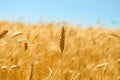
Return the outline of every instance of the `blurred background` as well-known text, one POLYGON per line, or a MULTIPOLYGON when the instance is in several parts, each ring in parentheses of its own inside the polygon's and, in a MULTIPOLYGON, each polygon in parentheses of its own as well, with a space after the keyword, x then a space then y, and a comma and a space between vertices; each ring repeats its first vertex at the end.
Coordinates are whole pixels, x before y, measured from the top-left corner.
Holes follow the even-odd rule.
POLYGON ((39 23, 41 20, 46 21, 51 21, 56 22, 63 21, 63 20, 73 24, 79 24, 83 26, 81 27, 95 26, 104 26, 108 28, 120 28, 120 15, 119 17, 120 11, 120 0, 0 0, 0 21, 4 20, 13 21, 21 21, 29 23, 39 23))

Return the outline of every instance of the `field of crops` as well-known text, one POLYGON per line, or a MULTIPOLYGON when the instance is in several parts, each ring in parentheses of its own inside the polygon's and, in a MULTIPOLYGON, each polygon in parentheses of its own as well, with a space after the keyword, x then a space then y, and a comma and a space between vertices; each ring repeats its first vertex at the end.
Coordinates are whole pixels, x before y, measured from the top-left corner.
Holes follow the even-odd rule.
POLYGON ((57 26, 60 24, 48 23, 41 23, 33 25, 34 24, 28 24, 17 22, 13 22, 15 23, 5 21, 1 21, 0 24, 0 80, 120 80, 120 29, 95 28, 90 27, 85 29, 71 25, 65 24, 61 26, 57 26))

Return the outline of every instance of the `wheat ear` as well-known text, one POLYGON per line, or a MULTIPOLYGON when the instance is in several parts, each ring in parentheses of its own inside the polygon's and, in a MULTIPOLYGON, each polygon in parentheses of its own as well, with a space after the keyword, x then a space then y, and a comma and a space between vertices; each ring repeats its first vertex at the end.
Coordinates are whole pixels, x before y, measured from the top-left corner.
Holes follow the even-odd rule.
POLYGON ((120 39, 120 36, 114 33, 111 33, 111 35, 120 39))
POLYGON ((62 28, 60 41, 60 48, 61 52, 63 52, 65 43, 65 30, 63 26, 62 28))
POLYGON ((28 48, 28 43, 24 43, 24 50, 26 51, 28 48))
POLYGON ((0 32, 0 39, 7 34, 5 33, 8 33, 8 30, 4 30, 1 34, 0 32))

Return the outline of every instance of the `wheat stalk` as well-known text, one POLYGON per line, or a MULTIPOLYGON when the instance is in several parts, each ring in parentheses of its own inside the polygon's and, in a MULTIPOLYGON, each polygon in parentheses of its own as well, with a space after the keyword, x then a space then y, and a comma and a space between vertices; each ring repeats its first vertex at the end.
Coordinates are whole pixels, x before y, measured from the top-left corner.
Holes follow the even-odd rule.
POLYGON ((35 65, 31 64, 31 69, 30 73, 29 80, 32 80, 33 76, 33 72, 34 66, 35 65))
MULTIPOLYGON (((65 30, 63 25, 61 32, 60 44, 61 56, 60 67, 61 65, 61 72, 63 75, 63 54, 65 43, 65 30)), ((63 76, 61 77, 62 79, 63 80, 63 76)), ((59 67, 59 66, 58 65, 58 67, 59 67)))

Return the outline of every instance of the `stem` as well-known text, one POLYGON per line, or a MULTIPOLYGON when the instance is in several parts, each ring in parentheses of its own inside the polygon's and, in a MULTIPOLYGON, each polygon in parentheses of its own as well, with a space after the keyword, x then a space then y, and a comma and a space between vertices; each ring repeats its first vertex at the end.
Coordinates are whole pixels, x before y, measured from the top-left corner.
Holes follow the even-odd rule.
POLYGON ((29 80, 32 80, 33 76, 33 72, 34 66, 35 65, 31 64, 31 70, 29 80))

